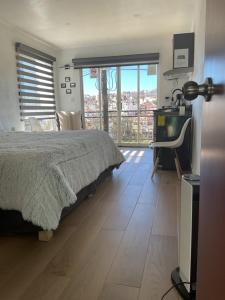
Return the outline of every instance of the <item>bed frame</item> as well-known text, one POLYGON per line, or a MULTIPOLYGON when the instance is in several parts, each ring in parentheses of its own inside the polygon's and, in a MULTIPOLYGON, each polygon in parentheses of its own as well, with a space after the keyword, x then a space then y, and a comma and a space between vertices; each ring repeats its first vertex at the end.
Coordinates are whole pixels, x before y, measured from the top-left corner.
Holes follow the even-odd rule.
MULTIPOLYGON (((40 241, 49 241, 53 236, 53 230, 42 230, 44 229, 34 224, 31 222, 25 221, 22 216, 21 212, 14 210, 6 210, 0 209, 0 235, 12 235, 24 233, 38 232, 38 237, 40 241)), ((81 201, 88 197, 90 194, 94 194, 98 185, 100 185, 105 179, 111 175, 114 168, 118 168, 120 166, 120 165, 112 166, 102 172, 96 180, 78 192, 77 197, 77 201, 69 207, 65 207, 62 212, 60 222, 61 223, 64 218, 76 207, 81 203, 81 201)))

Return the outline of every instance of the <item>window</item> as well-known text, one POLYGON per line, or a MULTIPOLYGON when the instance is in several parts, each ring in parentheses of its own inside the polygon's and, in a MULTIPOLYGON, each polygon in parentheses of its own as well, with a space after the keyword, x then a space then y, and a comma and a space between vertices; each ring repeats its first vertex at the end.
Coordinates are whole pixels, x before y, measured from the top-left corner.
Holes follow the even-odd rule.
POLYGON ((75 69, 82 69, 81 75, 83 96, 83 108, 85 125, 87 129, 91 128, 102 129, 108 132, 118 145, 147 145, 152 141, 153 135, 153 111, 157 106, 157 83, 158 79, 157 66, 159 62, 160 53, 145 53, 143 54, 82 58, 75 58, 72 60, 75 69))
POLYGON ((54 119, 56 109, 54 87, 54 83, 53 64, 56 59, 49 55, 20 43, 16 43, 16 51, 17 73, 18 88, 21 120, 25 120, 32 117, 40 119, 54 119))

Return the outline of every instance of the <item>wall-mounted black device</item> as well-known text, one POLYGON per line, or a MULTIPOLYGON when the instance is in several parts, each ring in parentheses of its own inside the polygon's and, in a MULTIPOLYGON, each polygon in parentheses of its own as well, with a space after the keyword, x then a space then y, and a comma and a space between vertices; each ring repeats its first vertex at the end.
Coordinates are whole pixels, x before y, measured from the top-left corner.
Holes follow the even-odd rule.
POLYGON ((189 68, 194 66, 194 34, 193 32, 191 33, 174 34, 173 39, 173 67, 174 69, 181 68, 189 68))

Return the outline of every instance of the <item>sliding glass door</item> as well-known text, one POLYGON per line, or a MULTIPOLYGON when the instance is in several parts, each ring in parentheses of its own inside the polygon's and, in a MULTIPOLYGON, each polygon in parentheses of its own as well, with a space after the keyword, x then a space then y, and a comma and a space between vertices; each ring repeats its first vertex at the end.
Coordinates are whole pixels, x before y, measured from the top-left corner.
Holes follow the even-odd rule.
POLYGON ((157 65, 143 65, 139 67, 139 92, 138 96, 139 100, 139 134, 138 139, 141 144, 147 144, 153 140, 153 128, 154 124, 153 119, 153 112, 157 107, 157 65))
POLYGON ((87 129, 102 129, 102 109, 100 81, 100 71, 98 68, 96 71, 95 77, 93 74, 92 76, 89 69, 83 69, 82 72, 83 86, 84 90, 83 95, 83 105, 84 109, 85 127, 87 129))
POLYGON ((138 66, 127 66, 125 67, 121 67, 120 70, 121 94, 120 100, 121 104, 121 138, 120 140, 121 144, 138 144, 138 106, 139 108, 138 101, 138 66))
POLYGON ((105 68, 103 69, 99 68, 94 70, 83 69, 82 73, 83 83, 84 114, 85 118, 85 127, 89 129, 93 128, 106 130, 117 144, 134 146, 143 145, 147 145, 152 141, 153 135, 153 111, 157 106, 157 65, 136 65, 134 66, 126 66, 105 68))
MULTIPOLYGON (((116 143, 119 143, 120 137, 119 139, 120 134, 119 130, 120 126, 120 119, 118 101, 118 87, 117 85, 118 81, 117 76, 118 78, 118 71, 116 67, 111 67, 113 68, 108 68, 106 69, 107 81, 107 90, 108 110, 108 131, 110 135, 116 143)), ((107 123, 107 118, 106 121, 107 123)))

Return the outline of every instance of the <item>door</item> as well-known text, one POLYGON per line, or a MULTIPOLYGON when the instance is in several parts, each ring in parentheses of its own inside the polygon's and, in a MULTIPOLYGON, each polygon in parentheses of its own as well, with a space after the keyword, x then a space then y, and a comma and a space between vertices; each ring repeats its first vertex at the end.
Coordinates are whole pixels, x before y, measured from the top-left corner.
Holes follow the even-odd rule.
POLYGON ((132 145, 147 146, 153 139, 153 127, 154 123, 153 118, 153 112, 157 107, 157 65, 153 65, 144 65, 126 66, 119 68, 120 76, 120 92, 118 93, 120 96, 120 106, 121 110, 120 115, 121 117, 120 122, 120 136, 119 145, 132 145))
POLYGON ((83 105, 84 109, 85 125, 85 129, 102 129, 103 125, 102 116, 102 99, 100 91, 100 83, 101 85, 100 77, 100 73, 98 69, 97 68, 96 73, 91 73, 89 69, 83 69, 81 73, 82 74, 83 92, 83 105))
MULTIPOLYGON (((212 101, 204 103, 203 114, 202 146, 201 155, 201 181, 200 204, 199 238, 198 259, 197 300, 221 300, 225 299, 225 95, 221 96, 213 96, 212 101)), ((206 42, 205 77, 212 77, 215 83, 225 83, 225 0, 207 0, 206 13, 206 42)))
POLYGON ((82 69, 83 87, 83 96, 85 123, 85 129, 102 129, 110 133, 109 134, 118 145, 124 145, 135 146, 139 145, 144 146, 148 145, 153 139, 153 110, 157 108, 157 64, 151 65, 141 65, 101 68, 97 68, 94 72, 88 69, 82 69))
POLYGON ((117 67, 110 67, 112 68, 107 68, 107 79, 108 77, 107 84, 107 89, 108 109, 108 131, 114 142, 118 144, 120 137, 120 113, 118 101, 119 96, 118 95, 118 71, 119 71, 117 67))
POLYGON ((120 104, 121 112, 121 127, 120 131, 121 133, 120 140, 120 144, 131 144, 138 145, 138 116, 139 98, 138 93, 139 95, 138 88, 138 65, 135 66, 125 66, 120 68, 120 87, 121 89, 120 94, 121 98, 120 100, 121 106, 120 104))

